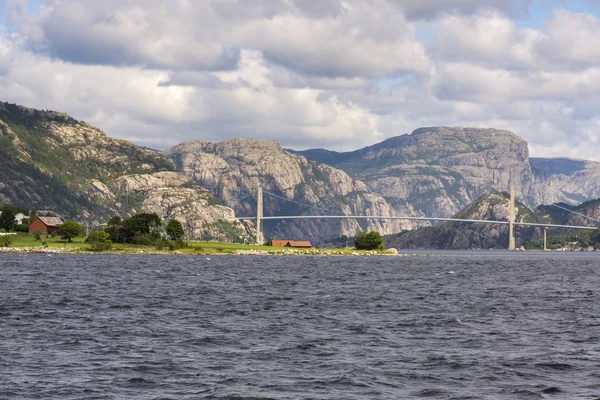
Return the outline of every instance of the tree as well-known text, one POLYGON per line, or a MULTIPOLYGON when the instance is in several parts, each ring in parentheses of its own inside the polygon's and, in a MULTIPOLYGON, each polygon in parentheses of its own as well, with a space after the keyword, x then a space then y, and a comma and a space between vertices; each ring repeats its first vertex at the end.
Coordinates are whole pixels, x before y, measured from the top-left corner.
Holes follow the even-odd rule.
POLYGON ((86 242, 90 244, 91 250, 96 251, 100 251, 109 250, 112 246, 112 241, 110 240, 110 236, 107 232, 103 231, 98 231, 96 232, 92 232, 87 236, 86 242))
POLYGON ((111 241, 115 243, 124 243, 122 232, 122 219, 118 216, 113 216, 108 222, 106 231, 109 235, 111 241))
POLYGON ((83 229, 81 225, 74 221, 70 220, 63 223, 63 225, 59 228, 61 236, 69 242, 72 242, 72 239, 83 234, 83 229))
POLYGON ((144 239, 144 241, 158 239, 159 235, 154 234, 156 229, 161 226, 161 219, 156 213, 142 213, 141 214, 137 214, 123 221, 121 230, 122 234, 122 240, 126 243, 134 243, 134 237, 140 237, 144 239))
POLYGON ((382 237, 379 232, 374 231, 370 231, 369 233, 364 232, 360 232, 356 235, 355 240, 355 245, 356 249, 361 250, 384 250, 384 241, 382 237))
POLYGON ((7 205, 0 208, 0 210, 2 213, 0 216, 0 229, 5 229, 7 232, 13 230, 15 226, 15 221, 16 211, 11 205, 7 205))
POLYGON ((183 226, 181 222, 177 220, 172 219, 170 220, 169 220, 165 229, 167 234, 169 235, 171 239, 176 240, 181 239, 184 235, 184 230, 183 226))

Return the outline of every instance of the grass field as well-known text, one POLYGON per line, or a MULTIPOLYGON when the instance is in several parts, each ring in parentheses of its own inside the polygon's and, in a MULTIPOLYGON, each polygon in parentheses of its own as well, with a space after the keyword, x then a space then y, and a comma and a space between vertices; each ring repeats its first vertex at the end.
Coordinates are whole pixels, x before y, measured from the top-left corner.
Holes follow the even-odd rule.
MULTIPOLYGON (((308 249, 295 249, 253 245, 225 243, 205 242, 189 242, 187 247, 173 251, 165 250, 158 250, 153 246, 146 246, 123 244, 113 244, 112 249, 107 252, 113 253, 144 253, 167 254, 235 254, 238 250, 249 251, 265 251, 271 254, 291 254, 332 255, 362 255, 385 254, 385 252, 371 251, 359 251, 352 249, 320 249, 316 248, 308 249)), ((36 240, 33 234, 19 233, 10 237, 12 241, 10 247, 17 248, 41 248, 45 247, 56 248, 62 248, 76 252, 91 252, 90 247, 85 241, 84 237, 74 238, 71 243, 58 237, 48 237, 42 236, 42 240, 36 240)))

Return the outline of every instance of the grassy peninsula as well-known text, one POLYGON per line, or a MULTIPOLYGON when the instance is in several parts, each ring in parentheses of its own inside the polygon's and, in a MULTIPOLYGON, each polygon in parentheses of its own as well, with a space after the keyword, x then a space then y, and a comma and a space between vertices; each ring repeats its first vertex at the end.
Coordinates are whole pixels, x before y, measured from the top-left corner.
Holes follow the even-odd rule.
MULTIPOLYGON (((129 244, 114 243, 111 249, 101 253, 120 254, 176 254, 199 255, 288 255, 361 256, 394 255, 397 253, 393 250, 379 250, 369 251, 365 250, 321 248, 299 249, 243 244, 238 244, 211 242, 188 242, 186 247, 175 250, 159 249, 155 246, 148 246, 129 244)), ((22 233, 10 236, 12 242, 9 247, 0 247, 0 252, 41 252, 64 253, 86 253, 93 254, 98 252, 92 251, 90 244, 85 243, 85 238, 74 238, 70 243, 58 236, 45 238, 41 241, 35 239, 34 235, 22 233)))

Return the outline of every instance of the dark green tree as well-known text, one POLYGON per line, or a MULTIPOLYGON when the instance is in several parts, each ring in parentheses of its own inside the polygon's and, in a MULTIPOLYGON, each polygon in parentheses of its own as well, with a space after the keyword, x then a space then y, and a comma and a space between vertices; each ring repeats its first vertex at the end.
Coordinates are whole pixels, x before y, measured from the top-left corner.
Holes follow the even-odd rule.
POLYGON ((72 239, 79 236, 83 234, 83 229, 81 225, 74 221, 68 220, 61 225, 59 229, 60 235, 70 243, 72 239))
POLYGON ((384 241, 382 237, 379 232, 374 231, 370 231, 369 233, 364 232, 360 232, 356 235, 355 240, 355 245, 356 249, 361 250, 384 250, 384 241))
POLYGON ((0 207, 0 211, 3 213, 0 216, 0 229, 3 229, 7 231, 12 231, 15 227, 15 217, 18 211, 14 207, 9 205, 4 206, 0 207))
POLYGON ((134 237, 136 238, 136 242, 140 240, 144 242, 151 241, 157 239, 160 235, 156 234, 156 229, 161 226, 161 219, 156 213, 139 213, 123 221, 121 230, 123 243, 134 243, 134 237))
POLYGON ((184 235, 184 228, 181 222, 177 220, 173 219, 172 219, 170 220, 169 220, 165 229, 166 233, 170 236, 171 239, 176 240, 181 239, 184 235))
POLYGON ((110 240, 114 243, 124 243, 122 232, 122 219, 118 216, 114 216, 108 221, 107 225, 107 229, 105 230, 109 235, 110 240))

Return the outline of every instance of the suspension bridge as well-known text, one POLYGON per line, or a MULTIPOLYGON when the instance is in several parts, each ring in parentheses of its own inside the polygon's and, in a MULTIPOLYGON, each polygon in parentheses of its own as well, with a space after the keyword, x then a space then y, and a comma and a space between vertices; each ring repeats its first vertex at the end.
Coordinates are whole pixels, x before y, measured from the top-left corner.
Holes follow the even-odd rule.
MULTIPOLYGON (((277 198, 308 207, 324 211, 333 212, 330 210, 305 204, 276 195, 265 191, 259 186, 257 192, 256 200, 257 208, 256 216, 248 217, 236 217, 235 220, 256 220, 256 243, 260 244, 264 243, 263 227, 263 221, 268 220, 290 220, 319 219, 392 220, 430 221, 453 222, 464 222, 482 224, 509 225, 509 242, 507 246, 509 250, 515 250, 515 226, 530 226, 543 228, 543 249, 547 250, 547 228, 554 228, 587 230, 597 230, 598 227, 551 224, 524 222, 516 221, 515 190, 511 185, 508 215, 508 221, 488 220, 468 219, 433 217, 403 216, 348 215, 293 215, 271 216, 264 216, 263 201, 263 193, 266 193, 277 198)), ((555 206, 559 208, 592 220, 599 224, 600 221, 557 205, 555 206)), ((244 198, 251 196, 246 195, 237 200, 244 198)))

